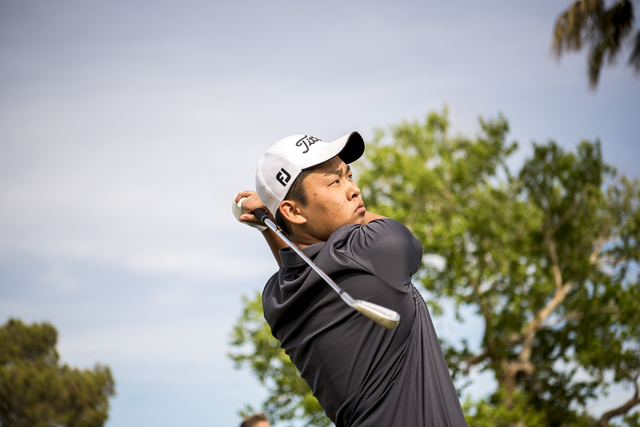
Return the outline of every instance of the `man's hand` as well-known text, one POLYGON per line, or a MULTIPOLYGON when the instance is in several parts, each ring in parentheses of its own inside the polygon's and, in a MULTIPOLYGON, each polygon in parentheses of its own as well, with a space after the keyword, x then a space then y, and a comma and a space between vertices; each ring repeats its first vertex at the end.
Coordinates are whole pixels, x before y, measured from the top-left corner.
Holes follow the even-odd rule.
POLYGON ((255 191, 243 191, 238 193, 232 203, 233 212, 235 217, 239 221, 252 227, 260 229, 264 238, 265 238, 278 265, 281 266, 281 260, 278 251, 287 247, 286 243, 281 239, 270 229, 263 224, 253 213, 257 209, 262 209, 273 219, 271 214, 259 198, 255 191))
POLYGON ((267 228, 253 213, 256 209, 262 209, 266 212, 268 212, 267 208, 264 205, 259 198, 256 192, 247 190, 238 193, 235 198, 232 205, 234 215, 238 221, 242 222, 248 225, 263 231, 267 228))

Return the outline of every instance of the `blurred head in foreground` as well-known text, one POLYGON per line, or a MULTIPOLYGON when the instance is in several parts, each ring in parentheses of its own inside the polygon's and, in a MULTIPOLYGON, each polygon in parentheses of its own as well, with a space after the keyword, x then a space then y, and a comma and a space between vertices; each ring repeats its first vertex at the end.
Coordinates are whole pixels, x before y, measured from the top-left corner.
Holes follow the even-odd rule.
POLYGON ((271 427, 266 417, 263 413, 258 413, 260 414, 255 414, 249 417, 245 418, 240 427, 271 427))

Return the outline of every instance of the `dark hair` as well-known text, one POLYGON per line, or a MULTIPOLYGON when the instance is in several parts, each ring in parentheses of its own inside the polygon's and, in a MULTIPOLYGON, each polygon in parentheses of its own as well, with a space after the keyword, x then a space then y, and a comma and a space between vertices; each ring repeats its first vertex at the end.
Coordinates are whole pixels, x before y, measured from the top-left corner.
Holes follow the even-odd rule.
POLYGON ((263 421, 268 421, 266 417, 263 413, 258 413, 244 419, 240 427, 251 427, 255 426, 258 422, 263 421))
MULTIPOLYGON (((297 176, 292 185, 284 200, 288 200, 297 201, 306 206, 307 202, 307 195, 304 189, 303 184, 304 179, 316 168, 314 167, 304 170, 297 176)), ((290 235, 290 222, 281 215, 279 207, 278 208, 274 215, 276 225, 281 228, 286 235, 290 235)))

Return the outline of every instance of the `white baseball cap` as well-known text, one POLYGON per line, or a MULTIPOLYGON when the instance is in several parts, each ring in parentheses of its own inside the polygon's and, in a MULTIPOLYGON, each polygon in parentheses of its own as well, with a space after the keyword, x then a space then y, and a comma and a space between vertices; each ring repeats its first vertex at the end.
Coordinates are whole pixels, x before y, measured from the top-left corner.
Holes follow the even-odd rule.
POLYGON ((271 213, 275 216, 280 204, 285 198, 295 180, 303 170, 320 164, 338 155, 347 164, 359 159, 364 151, 364 140, 358 132, 354 131, 332 142, 326 142, 309 135, 293 135, 280 140, 268 149, 260 161, 256 173, 256 190, 260 199, 271 213))

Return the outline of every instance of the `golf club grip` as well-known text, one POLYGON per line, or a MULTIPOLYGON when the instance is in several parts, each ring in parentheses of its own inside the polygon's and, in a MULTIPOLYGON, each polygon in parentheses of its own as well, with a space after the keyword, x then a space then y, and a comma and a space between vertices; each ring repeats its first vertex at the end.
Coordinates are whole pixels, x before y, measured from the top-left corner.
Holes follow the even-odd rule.
POLYGON ((269 217, 268 216, 264 210, 260 209, 256 209, 253 213, 261 222, 265 223, 265 219, 269 217))

